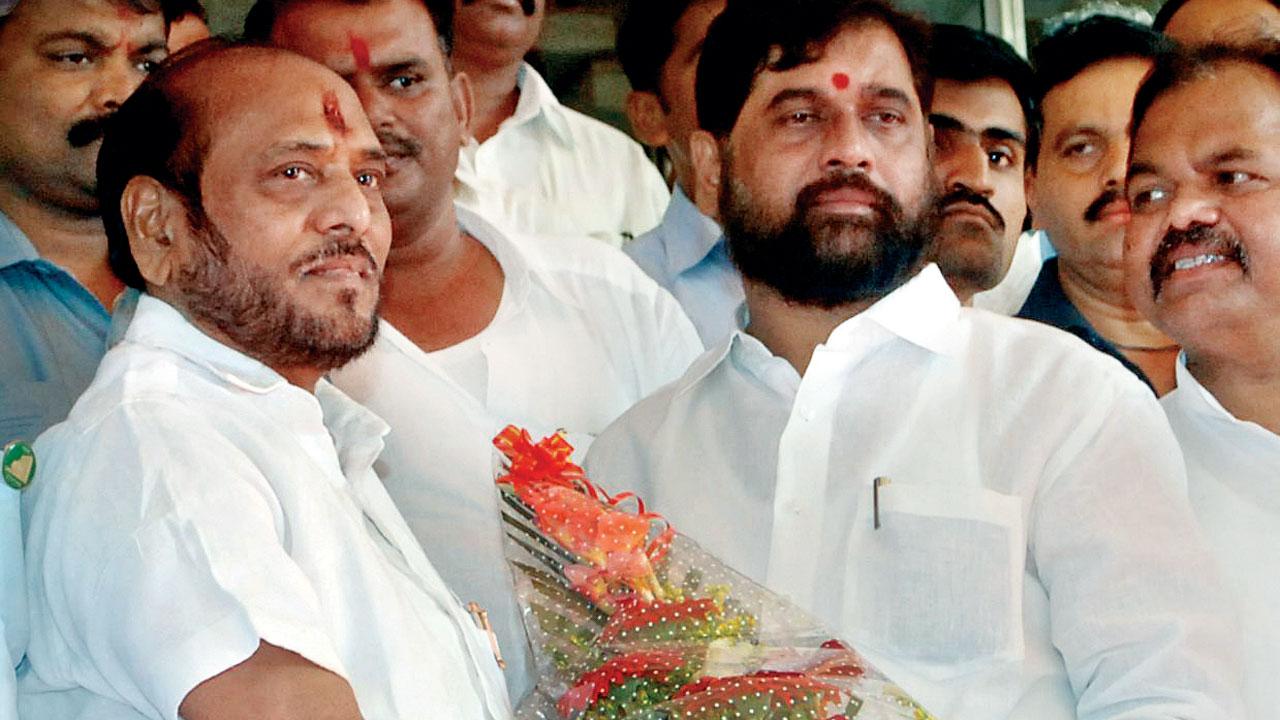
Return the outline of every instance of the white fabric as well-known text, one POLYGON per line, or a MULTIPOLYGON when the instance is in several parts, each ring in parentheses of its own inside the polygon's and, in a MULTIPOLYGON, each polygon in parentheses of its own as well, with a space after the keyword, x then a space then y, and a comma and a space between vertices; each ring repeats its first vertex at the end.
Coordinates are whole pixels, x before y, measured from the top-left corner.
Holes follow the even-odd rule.
POLYGON ((12 720, 16 717, 14 669, 23 656, 27 644, 28 627, 19 503, 19 494, 0 481, 0 640, 0 702, 0 720, 12 720))
POLYGON ((322 380, 313 396, 256 361, 205 336, 169 305, 144 295, 122 342, 108 352, 93 383, 64 423, 49 430, 35 443, 42 475, 24 495, 31 618, 30 671, 19 678, 20 710, 27 718, 177 718, 178 705, 194 686, 249 657, 263 641, 294 651, 349 681, 365 718, 509 718, 510 704, 487 641, 433 570, 372 471, 387 424, 322 380))
POLYGON ((1273 717, 1280 706, 1280 437, 1254 423, 1236 419, 1186 369, 1184 356, 1177 365, 1177 388, 1161 400, 1182 449, 1187 466, 1189 490, 1192 506, 1224 571, 1229 592, 1223 594, 1224 605, 1234 600, 1244 632, 1246 718, 1257 720, 1273 717))
POLYGON ((977 293, 973 297, 972 307, 984 309, 1004 316, 1013 316, 1018 313, 1027 299, 1039 275, 1044 259, 1043 249, 1045 244, 1042 231, 1033 230, 1022 233, 1018 238, 1008 273, 1001 282, 989 290, 977 293))
POLYGON ((370 353, 333 375, 332 382, 387 420, 392 429, 377 468, 389 492, 437 568, 460 596, 486 606, 500 639, 512 697, 519 698, 533 686, 527 644, 502 551, 502 536, 491 440, 507 423, 521 425, 539 438, 563 427, 581 451, 592 437, 634 403, 679 376, 702 350, 695 331, 675 301, 616 250, 587 239, 507 238, 470 213, 461 212, 462 225, 492 252, 505 273, 504 300, 491 324, 466 344, 488 364, 487 402, 479 399, 428 354, 387 324, 370 353))
POLYGON ((615 128, 561 105, 544 80, 526 63, 519 76, 520 96, 514 115, 503 122, 494 136, 479 144, 474 139, 462 149, 455 177, 456 201, 503 228, 535 236, 594 237, 616 247, 658 225, 670 194, 656 166, 648 159, 640 145, 615 128))
POLYGON ((739 333, 699 359, 682 379, 640 403, 598 437, 588 456, 587 473, 613 490, 632 489, 710 552, 823 618, 941 719, 1238 718, 1238 646, 1229 614, 1223 612, 1214 568, 1189 511, 1178 447, 1151 393, 1114 360, 1051 328, 962 307, 932 264, 904 286, 840 326, 818 347, 803 378, 755 338, 739 333), (873 528, 873 480, 883 476, 892 481, 879 491, 881 528, 873 528))
POLYGON ((660 225, 624 246, 622 250, 662 287, 672 293, 693 322, 705 346, 711 347, 741 327, 737 323, 745 299, 741 276, 730 260, 720 226, 700 211, 677 185, 660 225))

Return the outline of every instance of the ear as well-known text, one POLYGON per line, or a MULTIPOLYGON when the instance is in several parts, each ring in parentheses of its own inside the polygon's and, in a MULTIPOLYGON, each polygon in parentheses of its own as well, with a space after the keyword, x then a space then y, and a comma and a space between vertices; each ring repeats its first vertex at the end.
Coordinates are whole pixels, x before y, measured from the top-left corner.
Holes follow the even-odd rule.
POLYGON ((450 80, 450 90, 453 107, 461 131, 460 144, 465 145, 467 141, 472 135, 471 125, 474 115, 474 95, 471 80, 465 72, 457 71, 450 80))
POLYGON ((1038 200, 1036 196, 1036 172, 1034 166, 1028 165, 1024 173, 1024 188, 1025 196, 1029 212, 1029 216, 1034 216, 1037 212, 1037 208, 1038 200))
POLYGON ((694 172, 693 189, 693 201, 702 213, 717 220, 718 214, 722 179, 721 174, 721 155, 719 143, 712 134, 704 130, 697 130, 690 134, 690 154, 694 172))
POLYGON ((642 144, 651 147, 664 147, 672 140, 666 124, 666 114, 656 93, 641 91, 632 91, 626 97, 625 112, 636 137, 642 144))
POLYGON ((175 238, 188 231, 185 206, 173 192, 151 177, 137 175, 128 182, 121 198, 121 212, 132 255, 144 280, 151 286, 162 288, 181 265, 181 251, 175 238))

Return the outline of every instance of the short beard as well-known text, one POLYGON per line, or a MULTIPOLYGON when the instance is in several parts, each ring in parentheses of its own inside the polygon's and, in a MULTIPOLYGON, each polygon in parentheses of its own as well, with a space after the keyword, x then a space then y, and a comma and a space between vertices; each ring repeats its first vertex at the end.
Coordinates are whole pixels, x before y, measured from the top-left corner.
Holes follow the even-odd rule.
MULTIPOLYGON (((195 258, 178 272, 176 286, 187 311, 194 319, 216 328, 228 344, 274 369, 304 367, 326 372, 342 367, 368 350, 376 339, 378 328, 378 306, 366 318, 354 314, 356 295, 350 291, 342 299, 348 318, 336 318, 310 314, 302 310, 283 291, 280 277, 248 264, 234 254, 227 239, 200 211, 192 212, 193 228, 199 236, 195 258)), ((293 268, 312 261, 319 255, 331 256, 353 254, 368 256, 372 264, 373 258, 358 240, 333 241, 317 252, 294 263, 293 268)))
POLYGON ((921 206, 926 209, 914 217, 907 217, 901 205, 884 190, 874 185, 862 173, 848 172, 831 175, 804 188, 798 195, 792 213, 785 221, 774 220, 761 211, 747 189, 733 177, 732 160, 726 152, 721 173, 729 182, 720 199, 720 212, 731 258, 744 277, 766 285, 790 303, 827 309, 882 298, 904 283, 918 270, 935 222, 934 184, 927 182, 921 206), (875 196, 872 218, 822 217, 813 210, 818 197, 822 192, 845 187, 857 189, 875 196))

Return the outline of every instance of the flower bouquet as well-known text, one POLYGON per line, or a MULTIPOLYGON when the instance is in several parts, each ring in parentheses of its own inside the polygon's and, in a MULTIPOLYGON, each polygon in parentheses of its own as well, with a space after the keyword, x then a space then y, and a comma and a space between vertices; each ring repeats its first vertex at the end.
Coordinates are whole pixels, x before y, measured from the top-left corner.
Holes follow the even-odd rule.
POLYGON ((507 554, 536 662, 538 686, 516 711, 521 720, 831 720, 899 718, 926 720, 932 717, 846 644, 834 638, 804 611, 731 569, 678 532, 631 493, 610 496, 586 478, 581 468, 571 462, 572 446, 558 433, 535 443, 526 431, 508 426, 494 441, 504 460, 497 482, 501 494, 507 554))

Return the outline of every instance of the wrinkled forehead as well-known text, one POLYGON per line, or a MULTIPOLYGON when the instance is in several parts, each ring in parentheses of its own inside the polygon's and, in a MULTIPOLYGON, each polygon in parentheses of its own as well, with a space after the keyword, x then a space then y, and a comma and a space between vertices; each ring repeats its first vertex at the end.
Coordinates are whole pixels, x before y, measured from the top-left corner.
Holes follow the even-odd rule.
POLYGON ((863 93, 870 89, 892 88, 905 94, 918 107, 920 103, 915 87, 911 66, 902 43, 890 28, 878 20, 866 19, 852 22, 837 32, 824 44, 808 48, 807 57, 796 63, 781 46, 771 48, 762 69, 756 76, 749 102, 752 97, 767 96, 785 87, 813 85, 819 91, 848 91, 863 93))
POLYGON ((92 30, 107 25, 123 23, 145 29, 164 32, 165 20, 161 10, 160 0, 0 0, 0 20, 18 16, 35 27, 43 29, 51 26, 63 29, 92 30))
POLYGON ((316 60, 345 76, 374 65, 424 61, 442 65, 445 61, 432 16, 423 3, 417 0, 386 0, 365 4, 354 4, 324 0, 288 4, 277 19, 271 33, 272 43, 316 60))
POLYGON ((1266 68, 1243 62, 1229 62, 1206 69, 1161 94, 1146 112, 1134 136, 1133 161, 1135 165, 1161 165, 1170 152, 1176 151, 1196 163, 1212 163, 1213 159, 1243 155, 1280 154, 1280 78, 1266 68))

